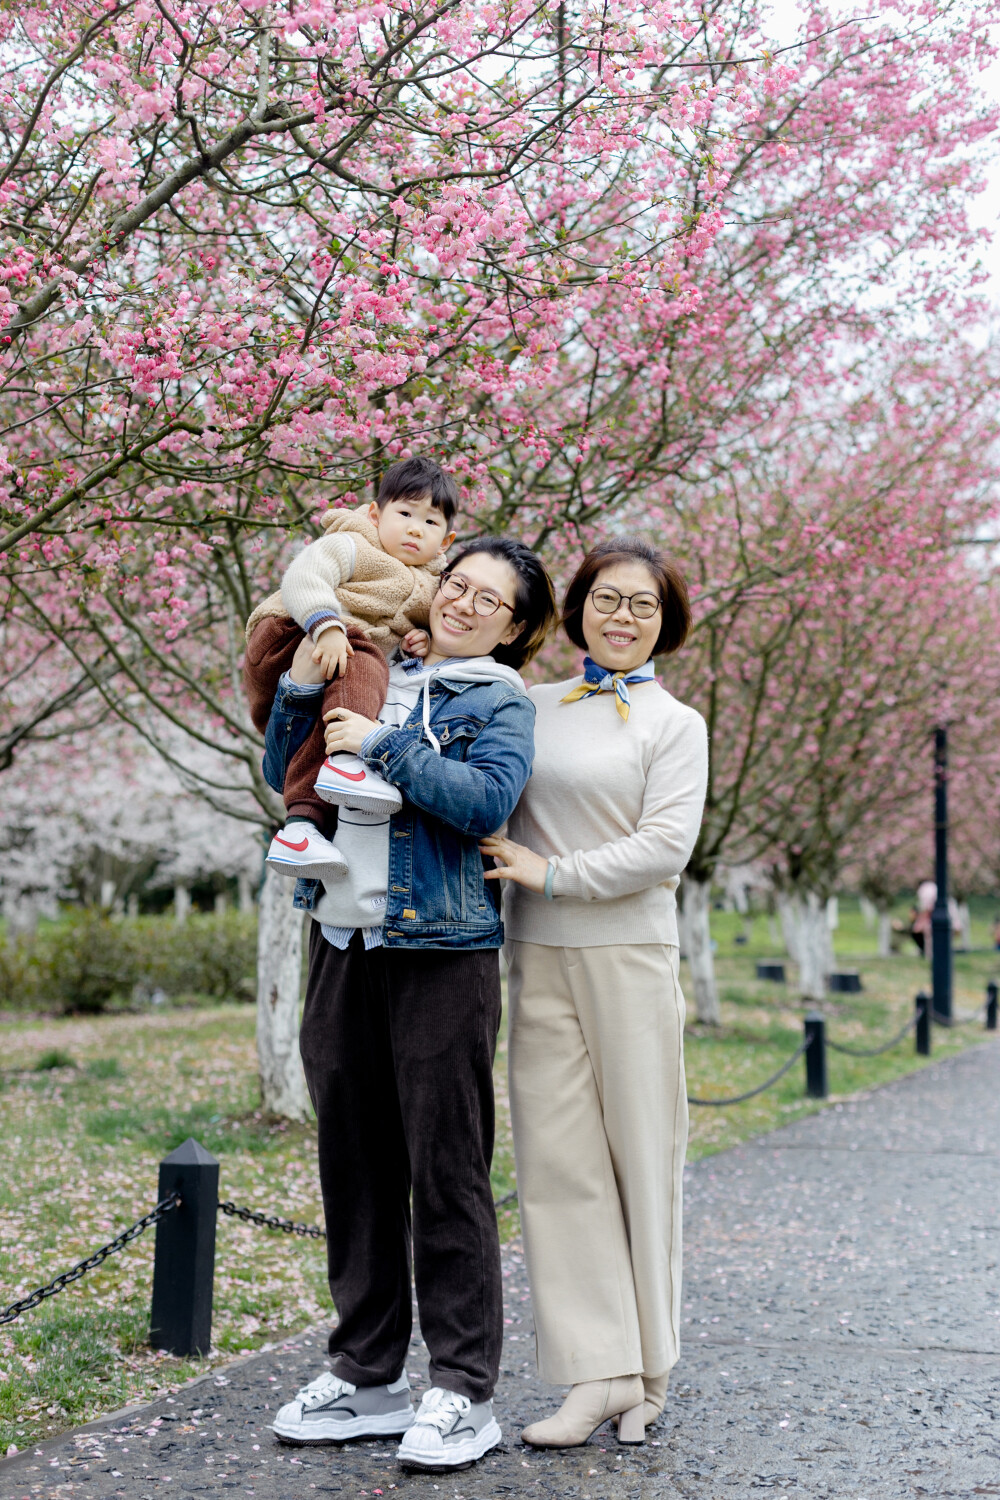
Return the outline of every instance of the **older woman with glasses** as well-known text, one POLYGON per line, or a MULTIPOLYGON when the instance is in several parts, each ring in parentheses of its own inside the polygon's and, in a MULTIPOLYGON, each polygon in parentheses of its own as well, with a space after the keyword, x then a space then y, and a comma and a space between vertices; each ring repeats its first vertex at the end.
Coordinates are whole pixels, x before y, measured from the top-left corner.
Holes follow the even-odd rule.
POLYGON ((703 718, 655 683, 652 658, 680 648, 691 622, 684 578, 663 554, 638 539, 602 543, 587 556, 567 590, 562 621, 571 642, 586 651, 583 675, 569 683, 534 687, 536 760, 506 837, 491 836, 480 847, 497 863, 491 877, 509 882, 505 904, 510 1005, 510 1091, 522 1226, 534 1305, 538 1361, 543 1378, 573 1387, 559 1412, 524 1429, 523 1440, 541 1448, 582 1444, 602 1422, 617 1416, 621 1442, 639 1442, 664 1405, 669 1371, 678 1358, 681 1267, 681 1187, 688 1126, 683 1056, 684 1001, 679 985, 675 889, 698 834, 707 782, 707 734, 703 718))

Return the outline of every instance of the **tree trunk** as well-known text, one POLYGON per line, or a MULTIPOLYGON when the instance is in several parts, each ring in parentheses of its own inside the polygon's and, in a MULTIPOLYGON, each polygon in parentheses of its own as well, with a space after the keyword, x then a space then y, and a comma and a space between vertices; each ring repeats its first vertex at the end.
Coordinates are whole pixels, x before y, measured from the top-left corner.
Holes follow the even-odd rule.
POLYGON ((190 893, 187 887, 181 884, 176 884, 174 890, 174 914, 176 923, 182 926, 186 921, 191 907, 190 893))
POLYGON ((8 938, 20 936, 33 937, 37 930, 40 913, 40 904, 36 896, 29 892, 21 892, 14 896, 9 896, 4 900, 3 913, 8 938))
POLYGON ((801 950, 800 935, 799 905, 797 897, 783 891, 777 893, 776 901, 784 945, 789 958, 797 965, 801 963, 800 954, 801 950))
POLYGON ((267 1112, 295 1121, 308 1118, 308 1097, 298 1051, 299 1013, 303 913, 292 906, 294 882, 269 868, 260 893, 258 916, 257 973, 257 1050, 262 1103, 267 1112))
POLYGON ((879 958, 890 958, 892 953, 892 936, 891 913, 887 910, 879 910, 877 917, 877 949, 879 958))
POLYGON ((699 1022, 716 1025, 722 1021, 715 975, 710 933, 711 879, 702 881, 685 874, 684 881, 684 911, 689 963, 693 979, 696 1015, 699 1022))
POLYGON ((241 913, 251 912, 254 908, 253 887, 249 874, 244 871, 240 871, 237 878, 238 886, 238 908, 241 913))
POLYGON ((827 990, 826 981, 830 966, 831 945, 826 904, 814 891, 806 891, 796 899, 799 953, 800 989, 803 998, 818 1003, 825 1001, 827 990))
POLYGON ((683 876, 677 892, 677 905, 676 914, 679 942, 679 956, 683 961, 689 958, 690 946, 688 935, 687 915, 685 907, 686 895, 686 883, 688 877, 683 876))
POLYGON ((967 901, 959 901, 957 907, 957 925, 959 929, 959 939, 960 949, 967 951, 971 950, 972 945, 971 924, 971 911, 967 901))

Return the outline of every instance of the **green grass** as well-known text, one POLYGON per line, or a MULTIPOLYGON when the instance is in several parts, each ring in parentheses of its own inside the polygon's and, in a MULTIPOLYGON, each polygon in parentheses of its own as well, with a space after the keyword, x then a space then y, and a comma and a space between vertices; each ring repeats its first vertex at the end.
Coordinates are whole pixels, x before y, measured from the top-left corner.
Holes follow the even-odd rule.
POLYGON ((67 1053, 60 1048, 52 1048, 41 1055, 35 1064, 35 1071, 40 1072, 50 1071, 59 1068, 76 1066, 74 1059, 67 1053))
MULTIPOLYGON (((0 1178, 0 1306, 62 1271, 147 1211, 155 1199, 157 1161, 190 1134, 221 1159, 220 1195, 308 1223, 322 1223, 314 1129, 270 1120, 258 1108, 252 1010, 236 1005, 194 1010, 47 1020, 0 1018, 0 1126, 8 1169, 0 1178)), ((151 1231, 70 1288, 0 1331, 0 1453, 163 1391, 209 1366, 330 1316, 323 1242, 276 1235, 224 1217, 218 1227, 213 1356, 206 1362, 177 1360, 151 1351, 146 1343, 154 1237, 151 1231)), ((686 1053, 690 1093, 714 1096, 740 1092, 765 1078, 795 1049, 801 1037, 803 1008, 792 989, 755 980, 754 958, 773 955, 765 918, 756 918, 744 949, 731 943, 742 922, 732 913, 713 916, 724 1022, 716 1029, 688 1022, 686 1053)), ((926 984, 926 969, 913 951, 882 962, 867 953, 858 913, 838 933, 839 957, 859 963, 866 988, 860 996, 832 996, 826 1008, 831 1035, 859 1046, 889 1037, 912 1010, 913 993, 926 984)), ((788 1122, 819 1107, 804 1098, 801 1062, 774 1088, 751 1102, 728 1109, 692 1109, 690 1155, 695 1159, 788 1122)), ((830 1086, 834 1098, 848 1097, 922 1065, 909 1038, 880 1060, 861 1061, 830 1055, 830 1086)), ((497 1137, 493 1181, 498 1198, 515 1186, 506 1083, 506 1031, 497 1059, 497 1137)), ((956 1008, 969 1012, 982 1001, 985 982, 997 974, 996 954, 981 952, 956 957, 956 1008)), ((950 1032, 934 1029, 934 1056, 940 1057, 983 1039, 983 1030, 972 1026, 950 1032)), ((499 1211, 505 1239, 520 1229, 516 1204, 499 1211)))

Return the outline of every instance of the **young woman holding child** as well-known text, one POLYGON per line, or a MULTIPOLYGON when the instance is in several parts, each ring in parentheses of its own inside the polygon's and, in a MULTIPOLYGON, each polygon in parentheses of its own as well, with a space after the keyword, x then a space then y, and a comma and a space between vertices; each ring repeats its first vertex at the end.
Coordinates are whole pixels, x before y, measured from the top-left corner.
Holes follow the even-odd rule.
MULTIPOLYGON (((392 663, 386 689, 370 683, 375 704, 364 714, 342 702, 324 710, 326 752, 351 756, 398 793, 398 811, 341 805, 336 840, 348 869, 299 889, 314 914, 300 1049, 318 1124, 319 1168, 327 1224, 329 1280, 339 1320, 328 1341, 333 1365, 278 1412, 274 1431, 287 1442, 311 1443, 399 1433, 401 1463, 434 1471, 467 1466, 502 1440, 492 1409, 503 1331, 499 1242, 489 1177, 494 1125, 492 1067, 501 1012, 498 950, 502 937, 497 888, 486 883, 478 842, 506 823, 527 781, 532 763, 534 709, 517 672, 539 646, 555 613, 551 585, 538 559, 518 541, 485 537, 460 553, 441 575, 429 606, 426 656, 392 663), (414 1415, 404 1367, 411 1331, 411 1248, 422 1332, 430 1353, 431 1387, 414 1415)), ((267 728, 265 772, 271 785, 287 790, 286 767, 315 729, 326 680, 311 639, 289 656, 267 728)), ((342 679, 345 694, 365 641, 361 634, 342 679)))
POLYGON ((691 619, 681 572, 661 553, 642 541, 624 538, 599 545, 584 559, 566 593, 563 622, 570 640, 586 652, 583 677, 530 689, 536 713, 534 769, 505 837, 487 837, 480 848, 497 863, 490 877, 508 882, 505 904, 510 1012, 510 1093, 521 1219, 534 1309, 539 1368, 546 1380, 573 1386, 558 1414, 525 1428, 524 1441, 542 1447, 577 1446, 608 1418, 619 1417, 619 1440, 639 1442, 664 1405, 669 1371, 678 1358, 681 1267, 681 1187, 688 1126, 683 1053, 684 1002, 679 985, 675 891, 700 827, 707 777, 707 734, 703 719, 654 682, 652 658, 681 647, 691 619))

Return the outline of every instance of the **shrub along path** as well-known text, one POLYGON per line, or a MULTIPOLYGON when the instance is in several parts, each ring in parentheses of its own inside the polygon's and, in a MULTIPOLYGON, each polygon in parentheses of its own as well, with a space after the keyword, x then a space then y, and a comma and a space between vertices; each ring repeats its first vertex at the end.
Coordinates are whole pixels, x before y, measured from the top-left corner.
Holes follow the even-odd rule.
MULTIPOLYGON (((338 1449, 297 1450, 278 1446, 267 1431, 272 1412, 323 1365, 323 1334, 309 1333, 182 1387, 175 1395, 41 1445, 0 1464, 1 1500, 40 1496, 133 1497, 160 1493, 203 1500, 246 1494, 274 1500, 330 1494, 365 1497, 400 1492, 459 1500, 529 1495, 587 1500, 655 1500, 674 1494, 699 1500, 759 1495, 814 1500, 894 1500, 918 1496, 1000 1495, 1000 1404, 996 1376, 1000 1347, 1000 1049, 992 1041, 743 1146, 693 1164, 688 1173, 684 1347, 665 1414, 642 1449, 621 1449, 605 1428, 586 1447, 557 1455, 526 1452, 516 1438, 521 1424, 551 1408, 552 1394, 535 1379, 528 1293, 516 1245, 506 1252, 508 1327, 498 1405, 506 1446, 469 1472, 437 1477, 402 1475, 386 1442, 361 1443, 338 1449)), ((424 1351, 415 1341, 410 1370, 418 1390, 427 1378, 424 1351)))

